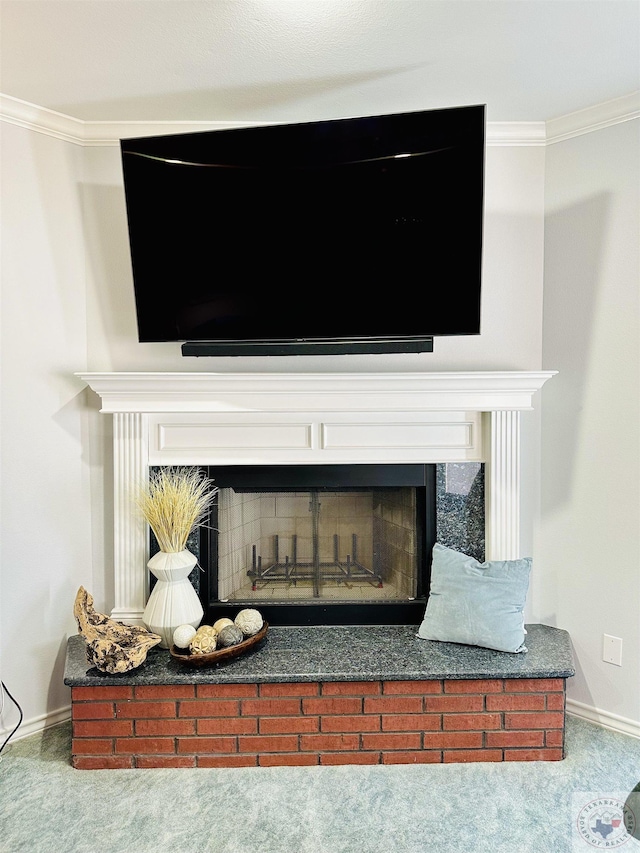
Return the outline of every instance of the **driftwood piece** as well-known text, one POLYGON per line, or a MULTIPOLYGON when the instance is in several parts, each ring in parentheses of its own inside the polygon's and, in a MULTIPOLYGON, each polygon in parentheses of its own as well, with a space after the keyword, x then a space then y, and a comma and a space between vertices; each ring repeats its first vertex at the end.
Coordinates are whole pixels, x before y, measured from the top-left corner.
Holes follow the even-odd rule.
POLYGON ((101 671, 113 674, 127 672, 141 665, 145 660, 149 649, 159 644, 162 638, 142 627, 126 625, 94 610, 93 598, 84 588, 80 586, 74 604, 74 616, 78 625, 78 632, 85 638, 87 661, 101 671))

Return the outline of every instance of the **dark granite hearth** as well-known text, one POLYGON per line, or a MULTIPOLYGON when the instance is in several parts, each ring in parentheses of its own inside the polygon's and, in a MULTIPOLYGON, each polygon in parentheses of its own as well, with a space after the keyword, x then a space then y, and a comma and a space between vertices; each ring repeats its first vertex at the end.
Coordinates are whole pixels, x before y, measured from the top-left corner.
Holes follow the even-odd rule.
POLYGON ((527 653, 513 654, 457 644, 442 643, 416 638, 417 626, 272 627, 262 644, 245 655, 213 667, 192 668, 174 660, 166 650, 151 649, 145 663, 134 671, 121 675, 107 675, 87 666, 84 639, 80 636, 69 637, 63 682, 70 687, 117 685, 226 684, 243 683, 450 679, 496 679, 568 678, 575 674, 570 638, 566 631, 545 625, 527 625, 527 653))

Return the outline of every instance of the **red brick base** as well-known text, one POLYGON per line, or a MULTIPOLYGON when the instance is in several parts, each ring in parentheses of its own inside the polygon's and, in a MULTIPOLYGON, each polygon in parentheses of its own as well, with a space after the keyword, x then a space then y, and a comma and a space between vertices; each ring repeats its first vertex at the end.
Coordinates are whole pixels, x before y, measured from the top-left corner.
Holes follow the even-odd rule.
POLYGON ((79 769, 174 767, 236 767, 243 766, 428 763, 448 762, 558 760, 564 758, 565 678, 531 679, 448 680, 113 686, 72 687, 73 766, 79 769))

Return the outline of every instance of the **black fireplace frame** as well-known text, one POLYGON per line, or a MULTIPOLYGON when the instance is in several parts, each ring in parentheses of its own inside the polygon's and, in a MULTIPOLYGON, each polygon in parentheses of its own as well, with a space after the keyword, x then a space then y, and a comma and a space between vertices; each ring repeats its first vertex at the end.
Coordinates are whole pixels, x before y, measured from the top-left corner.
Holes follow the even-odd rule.
MULTIPOLYGON (((404 625, 419 624, 423 617, 430 585, 431 555, 436 539, 436 464, 395 464, 237 465, 208 466, 205 470, 214 486, 265 492, 352 489, 407 486, 416 488, 416 507, 418 540, 417 555, 418 571, 416 597, 410 600, 390 601, 300 601, 284 600, 267 603, 245 600, 221 601, 218 597, 216 572, 206 570, 200 573, 199 595, 204 611, 203 624, 210 624, 225 615, 232 617, 243 607, 257 607, 269 624, 284 626, 315 625, 404 625)), ((204 568, 212 565, 212 557, 217 551, 217 504, 213 504, 208 522, 199 531, 200 564, 204 568)))

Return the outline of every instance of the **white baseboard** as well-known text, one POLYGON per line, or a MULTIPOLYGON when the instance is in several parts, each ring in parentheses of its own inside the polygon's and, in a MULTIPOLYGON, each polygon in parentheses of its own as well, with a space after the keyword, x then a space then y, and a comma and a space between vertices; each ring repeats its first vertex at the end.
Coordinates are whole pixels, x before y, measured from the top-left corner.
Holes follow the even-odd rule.
POLYGON ((629 719, 585 704, 571 699, 566 699, 566 709, 568 713, 595 723, 605 728, 640 739, 640 722, 629 719))
MULTIPOLYGON (((12 736, 10 741, 11 743, 66 721, 71 718, 71 706, 68 705, 54 711, 34 717, 29 720, 23 720, 17 730, 12 736)), ((9 735, 15 725, 16 720, 12 725, 6 726, 0 726, 0 744, 9 735)))

